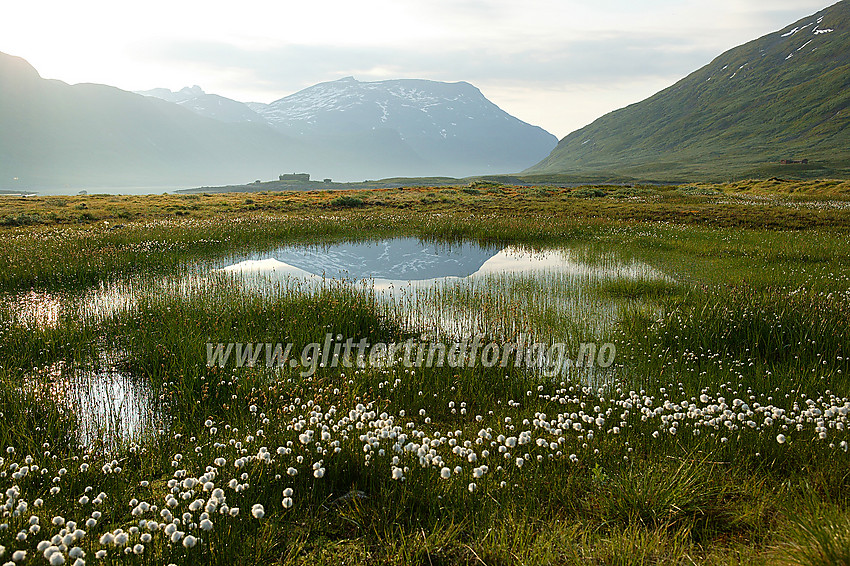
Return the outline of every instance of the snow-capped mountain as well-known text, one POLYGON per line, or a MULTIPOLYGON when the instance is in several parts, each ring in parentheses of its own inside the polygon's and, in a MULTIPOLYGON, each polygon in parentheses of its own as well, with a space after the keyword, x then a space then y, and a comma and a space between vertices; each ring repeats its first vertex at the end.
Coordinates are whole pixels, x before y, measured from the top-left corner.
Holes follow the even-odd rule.
POLYGON ((350 159, 357 163, 357 170, 370 177, 405 175, 441 175, 460 176, 517 171, 538 161, 556 146, 557 139, 543 129, 528 124, 510 115, 491 102, 475 87, 465 82, 451 83, 412 79, 364 82, 348 78, 318 84, 268 104, 250 102, 245 104, 206 93, 197 86, 174 92, 163 88, 139 93, 173 102, 204 116, 226 121, 262 121, 284 134, 317 148, 337 161, 350 159))
POLYGON ((533 163, 536 156, 543 156, 555 146, 557 139, 539 127, 532 126, 506 113, 486 98, 477 88, 466 82, 449 83, 426 80, 410 79, 363 82, 348 78, 318 84, 267 105, 252 103, 248 106, 266 119, 269 124, 292 137, 315 137, 350 136, 382 130, 397 136, 397 143, 403 143, 441 174, 458 175, 512 171, 523 168, 523 163, 533 163))
POLYGON ((484 97, 478 89, 466 82, 450 83, 412 79, 391 80, 376 82, 360 82, 350 76, 336 81, 320 83, 267 105, 252 103, 247 104, 271 124, 295 133, 323 132, 336 133, 381 128, 393 128, 405 139, 429 134, 444 139, 464 134, 471 121, 499 122, 523 126, 528 125, 511 116, 484 97))

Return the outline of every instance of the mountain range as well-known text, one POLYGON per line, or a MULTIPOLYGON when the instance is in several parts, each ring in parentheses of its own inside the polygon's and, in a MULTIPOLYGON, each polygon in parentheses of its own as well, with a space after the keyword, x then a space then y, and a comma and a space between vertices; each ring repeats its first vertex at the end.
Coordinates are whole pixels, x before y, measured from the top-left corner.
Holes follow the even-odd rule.
POLYGON ((589 125, 566 136, 546 159, 526 170, 525 174, 550 174, 663 180, 667 181, 720 180, 750 176, 824 177, 850 176, 850 4, 845 0, 770 34, 723 53, 707 65, 668 88, 643 101, 605 115, 589 125), (784 160, 809 163, 780 163, 784 160))
POLYGON ((484 176, 520 171, 528 181, 566 182, 611 180, 676 181, 719 181, 747 177, 850 177, 850 0, 844 0, 775 32, 725 52, 705 66, 648 99, 610 113, 561 140, 502 111, 471 84, 408 79, 362 82, 349 77, 312 86, 270 103, 238 102, 191 86, 174 93, 166 88, 134 93, 99 84, 70 84, 42 78, 26 60, 0 53, 0 190, 37 189, 43 187, 148 187, 241 184, 298 171, 343 182, 388 177, 484 176))
POLYGON ((60 81, 44 79, 23 59, 0 53, 0 189, 56 187, 175 185, 247 175, 271 175, 286 163, 284 157, 296 144, 265 125, 248 123, 230 124, 199 116, 174 104, 97 84, 69 85, 60 81))
POLYGON ((197 86, 174 93, 163 88, 138 94, 99 84, 72 84, 44 79, 23 59, 0 53, 0 189, 105 186, 190 186, 247 182, 257 179, 275 179, 281 173, 304 172, 340 180, 438 174, 452 176, 510 172, 529 166, 545 156, 557 144, 557 138, 502 111, 470 84, 414 80, 360 82, 350 78, 319 84, 269 104, 246 104, 205 92, 197 86))
MULTIPOLYGON (((199 115, 233 123, 248 122, 265 124, 290 139, 321 149, 321 154, 346 163, 346 168, 340 175, 351 177, 352 167, 365 176, 422 175, 462 176, 511 172, 521 169, 537 161, 554 148, 558 139, 538 127, 529 125, 508 114, 487 99, 477 88, 467 82, 447 83, 427 80, 405 79, 365 82, 348 77, 336 81, 320 83, 268 104, 252 102, 243 103, 205 92, 198 85, 175 92, 165 89, 155 89, 138 93, 175 103, 199 115)), ((330 164, 308 164, 328 172, 330 164)))

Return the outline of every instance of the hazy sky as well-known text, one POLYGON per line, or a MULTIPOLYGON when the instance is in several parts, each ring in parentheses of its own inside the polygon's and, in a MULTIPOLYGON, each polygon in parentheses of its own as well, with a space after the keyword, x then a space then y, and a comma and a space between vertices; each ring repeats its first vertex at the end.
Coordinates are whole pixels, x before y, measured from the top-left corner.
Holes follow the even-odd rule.
POLYGON ((560 138, 607 112, 647 97, 705 64, 725 50, 775 30, 834 3, 827 0, 302 0, 246 0, 222 2, 215 0, 148 0, 140 3, 111 0, 4 0, 0 20, 0 51, 25 58, 44 76, 72 83, 95 81, 134 91, 163 86, 174 90, 197 83, 207 91, 244 101, 270 102, 316 83, 352 75, 361 81, 404 77, 471 82, 500 107, 523 120, 543 127, 560 138))

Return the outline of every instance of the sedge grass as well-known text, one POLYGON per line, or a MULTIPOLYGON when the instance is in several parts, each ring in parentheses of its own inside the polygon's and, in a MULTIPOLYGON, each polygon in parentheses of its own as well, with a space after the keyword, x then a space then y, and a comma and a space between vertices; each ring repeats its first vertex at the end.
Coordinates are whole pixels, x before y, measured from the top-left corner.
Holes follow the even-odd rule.
MULTIPOLYGON (((28 512, 3 518, 0 545, 36 556, 39 542, 61 532, 53 517, 83 522, 101 513, 78 544, 92 563, 105 550, 107 563, 336 563, 350 561, 390 564, 458 563, 729 563, 769 563, 788 541, 818 553, 824 538, 794 531, 791 520, 811 498, 820 512, 839 510, 847 504, 847 414, 846 256, 837 233, 770 233, 762 244, 758 234, 646 224, 633 229, 598 229, 586 252, 612 245, 621 261, 638 259, 671 276, 672 282, 580 280, 577 286, 591 305, 581 312, 589 316, 598 305, 621 300, 611 334, 621 352, 616 371, 605 383, 548 379, 516 368, 323 368, 309 379, 288 370, 272 374, 260 368, 206 368, 204 346, 207 341, 320 341, 327 331, 380 340, 401 339, 438 304, 479 314, 486 329, 520 315, 525 326, 563 332, 567 318, 527 302, 511 311, 511 304, 550 291, 555 298, 568 295, 576 282, 498 277, 468 289, 442 290, 388 312, 366 291, 330 286, 317 293, 282 287, 255 294, 222 277, 212 283, 182 286, 144 278, 134 283, 134 301, 107 313, 63 307, 50 324, 29 326, 12 312, 4 313, 4 349, 0 401, 4 422, 0 487, 14 510, 27 500, 28 512), (34 367, 100 363, 91 346, 119 351, 123 368, 149 383, 164 412, 162 421, 134 442, 111 447, 86 445, 75 425, 76 415, 22 387, 34 367), (203 540, 192 547, 171 543, 159 529, 144 543, 138 521, 165 521, 157 513, 138 511, 141 501, 174 510, 183 531, 203 540), (225 489, 227 506, 241 508, 237 516, 212 512, 213 530, 205 531, 191 501, 212 496, 200 487, 186 488, 182 480, 209 476, 214 485, 225 489), (100 544, 100 536, 120 528, 131 545, 100 544), (725 285, 718 285, 716 266, 727 266, 725 285), (261 520, 248 511, 258 503, 266 510, 261 520), (31 532, 30 515, 39 516, 40 532, 31 532), (282 506, 286 489, 293 489, 292 506, 282 506), (168 493, 179 497, 174 508, 166 504, 168 493), (142 543, 142 555, 124 552, 142 543), (108 503, 93 503, 102 490, 108 503)), ((110 264, 72 264, 41 280, 47 288, 69 274, 74 281, 94 280, 126 260, 110 264)), ((158 265, 176 280, 199 269, 175 250, 173 258, 140 266, 141 272, 158 265)), ((507 225, 473 228, 490 239, 511 234, 507 225)), ((215 245, 210 256, 218 262, 235 248, 215 245)), ((434 223, 444 236, 461 233, 449 223, 434 223)), ((12 287, 29 280, 19 274, 9 277, 12 287)))

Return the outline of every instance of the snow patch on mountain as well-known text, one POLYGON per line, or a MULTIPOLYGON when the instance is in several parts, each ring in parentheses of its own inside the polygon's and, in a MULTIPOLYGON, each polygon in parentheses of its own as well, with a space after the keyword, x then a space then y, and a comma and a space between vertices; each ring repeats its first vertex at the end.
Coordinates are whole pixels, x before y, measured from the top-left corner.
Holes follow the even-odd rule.
MULTIPOLYGON (((821 28, 824 18, 824 16, 819 16, 816 21, 801 26, 799 25, 780 35, 781 38, 789 38, 793 37, 798 33, 806 29, 811 27, 811 33, 816 37, 831 33, 836 30, 833 28, 821 28)), ((810 39, 806 41, 799 47, 792 51, 785 57, 785 62, 793 58, 795 54, 800 52, 814 41, 814 39, 810 39)), ((810 52, 814 52, 818 47, 813 47, 810 52)))
POLYGON ((802 26, 795 27, 785 33, 781 34, 780 38, 789 38, 809 27, 814 26, 812 30, 812 34, 819 35, 830 33, 836 30, 833 28, 825 28, 821 29, 820 26, 824 19, 823 15, 817 19, 817 22, 811 22, 802 26))
POLYGON ((798 32, 814 24, 810 23, 800 27, 796 27, 786 33, 781 35, 783 38, 792 36, 796 34, 798 32))

